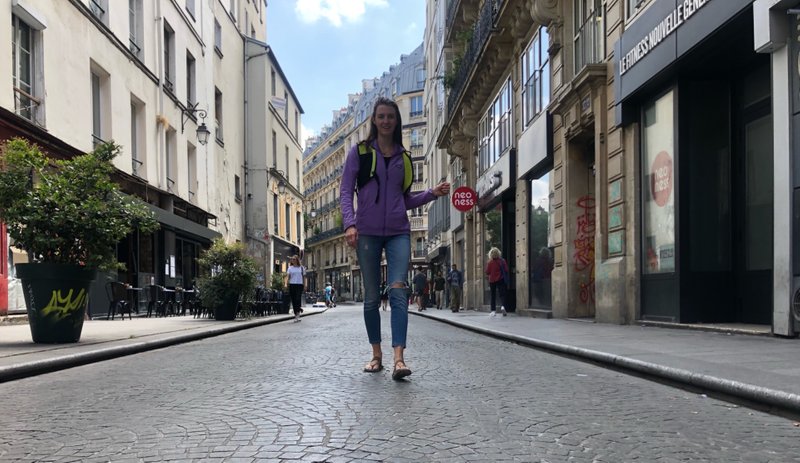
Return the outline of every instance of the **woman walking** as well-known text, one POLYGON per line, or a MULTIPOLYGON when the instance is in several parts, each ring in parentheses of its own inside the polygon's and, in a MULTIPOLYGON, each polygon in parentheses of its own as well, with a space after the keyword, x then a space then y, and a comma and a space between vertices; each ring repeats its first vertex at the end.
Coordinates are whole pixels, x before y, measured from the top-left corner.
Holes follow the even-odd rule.
POLYGON ((447 181, 421 193, 409 193, 412 181, 411 160, 402 143, 402 122, 398 105, 390 99, 378 98, 373 108, 367 139, 353 146, 346 157, 341 184, 340 196, 343 224, 348 245, 355 247, 364 283, 364 318, 369 342, 372 348, 372 358, 364 368, 365 372, 380 372, 383 368, 381 343, 379 286, 381 277, 381 254, 385 249, 388 273, 387 280, 391 310, 392 346, 394 353, 393 379, 397 380, 412 374, 404 360, 408 320, 407 274, 410 257, 410 225, 406 211, 423 205, 449 193, 450 185, 447 181), (353 196, 357 189, 357 211, 353 203, 353 196))
POLYGON ((496 316, 496 299, 499 294, 500 308, 503 316, 507 315, 504 305, 506 294, 506 285, 505 276, 508 275, 508 267, 506 262, 501 256, 500 250, 493 246, 488 253, 489 260, 486 267, 486 273, 488 277, 490 287, 491 305, 490 317, 496 316))
POLYGON ((305 269, 300 263, 299 257, 295 255, 290 258, 290 264, 287 270, 285 281, 285 285, 288 285, 290 297, 295 317, 294 322, 301 322, 300 315, 302 311, 302 297, 304 286, 304 279, 305 269))

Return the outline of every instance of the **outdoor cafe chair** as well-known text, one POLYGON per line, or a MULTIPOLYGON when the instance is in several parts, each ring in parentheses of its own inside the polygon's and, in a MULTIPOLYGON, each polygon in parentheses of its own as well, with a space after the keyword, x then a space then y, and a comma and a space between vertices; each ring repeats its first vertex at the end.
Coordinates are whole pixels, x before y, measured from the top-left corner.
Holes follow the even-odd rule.
POLYGON ((132 319, 132 310, 130 304, 126 287, 123 283, 116 281, 108 281, 105 286, 106 292, 109 299, 109 307, 107 315, 107 319, 110 317, 112 321, 118 313, 121 315, 123 320, 126 312, 128 313, 130 319, 132 319))

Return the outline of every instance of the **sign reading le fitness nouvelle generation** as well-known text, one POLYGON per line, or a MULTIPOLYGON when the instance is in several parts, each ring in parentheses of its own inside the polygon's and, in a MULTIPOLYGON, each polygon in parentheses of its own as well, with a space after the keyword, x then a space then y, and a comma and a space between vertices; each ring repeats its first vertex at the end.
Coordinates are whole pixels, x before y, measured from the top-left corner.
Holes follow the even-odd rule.
POLYGON ((681 25, 704 6, 712 0, 684 0, 678 2, 677 6, 665 17, 646 35, 620 58, 620 75, 623 75, 639 61, 643 58, 653 49, 666 38, 676 31, 681 25))

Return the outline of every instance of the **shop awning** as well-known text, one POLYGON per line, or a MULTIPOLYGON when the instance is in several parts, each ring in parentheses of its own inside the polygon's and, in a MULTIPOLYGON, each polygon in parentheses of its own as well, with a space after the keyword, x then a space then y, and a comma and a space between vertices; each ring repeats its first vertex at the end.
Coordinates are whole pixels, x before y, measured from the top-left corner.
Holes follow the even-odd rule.
POLYGON ((209 241, 222 236, 220 233, 209 228, 174 214, 151 204, 145 203, 151 211, 155 214, 156 220, 164 226, 189 234, 202 238, 209 241))

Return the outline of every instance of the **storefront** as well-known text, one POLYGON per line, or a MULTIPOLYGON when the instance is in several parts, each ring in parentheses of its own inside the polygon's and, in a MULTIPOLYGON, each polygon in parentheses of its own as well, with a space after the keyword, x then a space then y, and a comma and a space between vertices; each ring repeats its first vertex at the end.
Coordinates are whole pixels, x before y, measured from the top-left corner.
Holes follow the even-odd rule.
POLYGON ((772 324, 773 216, 773 158, 770 71, 769 57, 753 51, 753 1, 741 0, 656 1, 627 27, 616 49, 617 123, 639 134, 641 238, 639 252, 641 275, 641 320, 689 323, 739 323, 772 324))

